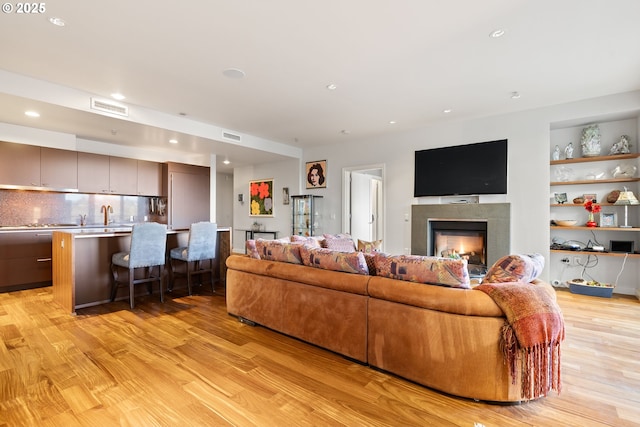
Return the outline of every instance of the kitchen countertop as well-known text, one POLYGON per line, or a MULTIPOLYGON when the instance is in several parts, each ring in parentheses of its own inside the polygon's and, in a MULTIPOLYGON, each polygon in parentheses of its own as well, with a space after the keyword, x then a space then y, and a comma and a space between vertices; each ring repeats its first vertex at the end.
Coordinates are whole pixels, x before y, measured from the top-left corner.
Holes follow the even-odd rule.
MULTIPOLYGON (((41 227, 27 226, 0 226, 0 233, 14 233, 35 232, 37 233, 59 231, 76 235, 76 238, 91 237, 106 237, 131 233, 133 224, 130 225, 118 225, 102 226, 98 225, 92 226, 45 226, 41 227)), ((168 229, 166 234, 172 234, 184 232, 190 230, 188 228, 184 229, 168 229)), ((220 227, 217 231, 230 231, 230 227, 220 227)))

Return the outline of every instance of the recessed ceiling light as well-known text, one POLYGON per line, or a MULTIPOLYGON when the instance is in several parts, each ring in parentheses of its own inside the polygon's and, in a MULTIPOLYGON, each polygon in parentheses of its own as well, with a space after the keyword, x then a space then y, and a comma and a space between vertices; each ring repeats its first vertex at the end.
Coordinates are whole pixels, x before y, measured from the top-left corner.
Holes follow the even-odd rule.
POLYGON ((63 19, 56 17, 53 17, 49 18, 49 20, 52 24, 57 26, 62 27, 66 25, 65 21, 63 19))
POLYGON ((392 120, 388 122, 390 123, 388 124, 393 124, 391 125, 398 123, 394 120, 392 120))
POLYGON ((497 38, 501 37, 505 34, 505 30, 503 29, 496 29, 490 33, 490 37, 493 38, 497 38))
POLYGON ((40 114, 38 112, 34 111, 26 111, 25 114, 26 115, 30 117, 36 118, 40 117, 40 114))
POLYGON ((112 93, 111 96, 113 98, 120 101, 124 100, 126 98, 123 94, 119 93, 112 93))
POLYGON ((178 140, 176 139, 171 139, 170 138, 169 143, 174 144, 178 144, 178 140))
POLYGON ((235 68, 228 68, 223 71, 223 75, 229 78, 236 79, 240 79, 245 77, 245 72, 239 69, 235 68))
POLYGON ((443 113, 447 114, 452 112, 452 109, 445 109, 444 108, 443 113))
POLYGON ((226 165, 229 165, 231 162, 227 159, 226 159, 222 162, 226 165))
POLYGON ((328 84, 326 87, 326 89, 331 90, 335 90, 337 89, 337 85, 332 83, 333 84, 328 84))
POLYGON ((515 91, 511 93, 511 98, 514 99, 518 99, 522 96, 518 93, 520 92, 515 91))
POLYGON ((348 135, 352 132, 348 130, 341 130, 341 134, 348 135))

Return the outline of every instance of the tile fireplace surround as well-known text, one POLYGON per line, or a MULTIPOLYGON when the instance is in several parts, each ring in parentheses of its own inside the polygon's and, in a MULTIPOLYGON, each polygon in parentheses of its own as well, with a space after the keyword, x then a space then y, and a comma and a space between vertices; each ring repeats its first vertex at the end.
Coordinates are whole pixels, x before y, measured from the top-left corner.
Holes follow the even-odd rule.
POLYGON ((412 205, 411 246, 411 253, 417 255, 427 255, 429 220, 436 220, 453 221, 460 220, 487 220, 487 265, 491 266, 501 257, 510 253, 510 203, 481 203, 479 204, 434 204, 412 205))

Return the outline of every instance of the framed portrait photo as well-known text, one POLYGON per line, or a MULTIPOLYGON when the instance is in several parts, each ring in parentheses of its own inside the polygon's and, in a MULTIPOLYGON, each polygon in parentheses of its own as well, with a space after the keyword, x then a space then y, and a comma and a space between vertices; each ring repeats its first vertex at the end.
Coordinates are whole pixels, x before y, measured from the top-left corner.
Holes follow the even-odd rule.
POLYGON ((322 188, 326 188, 327 161, 325 160, 306 162, 306 188, 309 189, 322 188))
POLYGON ((600 227, 617 227, 617 214, 615 213, 601 213, 600 216, 600 227))

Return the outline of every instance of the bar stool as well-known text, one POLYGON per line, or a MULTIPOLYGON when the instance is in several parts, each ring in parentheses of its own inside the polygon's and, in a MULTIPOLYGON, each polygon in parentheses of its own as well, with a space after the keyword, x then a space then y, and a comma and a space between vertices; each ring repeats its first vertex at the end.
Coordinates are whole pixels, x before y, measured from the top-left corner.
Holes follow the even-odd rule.
POLYGON ((189 233, 188 246, 174 248, 170 250, 170 271, 171 277, 169 291, 171 291, 175 282, 175 276, 186 276, 187 280, 188 293, 192 296, 191 275, 198 274, 210 273, 210 280, 212 293, 215 293, 214 282, 214 278, 217 238, 217 224, 209 222, 199 222, 191 224, 189 233), (184 270, 179 272, 178 267, 184 263, 184 270))
POLYGON ((130 247, 129 252, 119 252, 112 255, 111 269, 113 276, 113 281, 111 293, 111 302, 115 300, 116 295, 119 284, 129 284, 130 308, 134 309, 134 285, 147 282, 150 295, 152 288, 152 282, 158 281, 160 285, 160 299, 163 303, 163 281, 166 252, 167 226, 160 223, 147 223, 135 224, 132 229, 130 247), (136 279, 134 271, 139 268, 145 268, 144 277, 136 279), (128 270, 127 281, 120 277, 120 272, 124 269, 128 270), (157 275, 153 274, 155 269, 157 267, 157 275))

